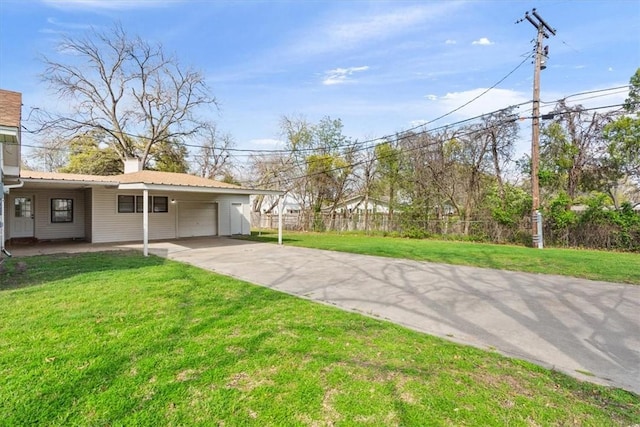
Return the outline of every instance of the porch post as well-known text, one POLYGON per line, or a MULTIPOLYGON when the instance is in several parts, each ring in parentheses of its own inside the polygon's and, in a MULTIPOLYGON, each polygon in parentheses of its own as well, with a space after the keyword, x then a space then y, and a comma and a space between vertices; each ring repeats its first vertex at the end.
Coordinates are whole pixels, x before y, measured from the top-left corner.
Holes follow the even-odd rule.
POLYGON ((284 200, 284 196, 280 195, 282 196, 279 196, 278 219, 278 245, 282 245, 282 236, 283 220, 284 200))
POLYGON ((148 238, 149 226, 148 215, 149 211, 148 194, 148 190, 144 188, 143 193, 143 254, 146 258, 148 255, 148 238))

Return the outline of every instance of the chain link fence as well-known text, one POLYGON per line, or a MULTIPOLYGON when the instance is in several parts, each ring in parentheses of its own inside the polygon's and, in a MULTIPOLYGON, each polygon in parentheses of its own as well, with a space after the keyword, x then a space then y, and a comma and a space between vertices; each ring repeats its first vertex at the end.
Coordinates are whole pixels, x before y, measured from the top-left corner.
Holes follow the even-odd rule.
MULTIPOLYGON (((491 219, 478 219, 467 222, 457 217, 447 217, 440 219, 414 219, 400 213, 391 215, 382 213, 368 214, 359 213, 347 215, 343 214, 313 213, 283 214, 283 229, 293 231, 308 231, 359 232, 372 234, 419 238, 436 237, 447 239, 489 242, 501 244, 510 243, 531 246, 531 218, 525 216, 518 223, 506 225, 491 219)), ((565 247, 580 247, 594 249, 640 251, 640 225, 626 228, 609 223, 579 223, 565 228, 556 228, 547 220, 544 220, 544 246, 565 247)), ((252 212, 252 228, 257 229, 278 229, 278 215, 252 212)))

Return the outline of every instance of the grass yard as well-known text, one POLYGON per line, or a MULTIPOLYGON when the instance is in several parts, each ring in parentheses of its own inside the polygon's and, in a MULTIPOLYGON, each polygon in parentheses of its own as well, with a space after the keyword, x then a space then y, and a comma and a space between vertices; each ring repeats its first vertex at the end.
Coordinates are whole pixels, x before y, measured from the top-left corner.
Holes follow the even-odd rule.
MULTIPOLYGON (((573 249, 546 248, 541 250, 518 246, 466 242, 367 236, 361 234, 315 233, 296 233, 287 231, 283 238, 284 243, 289 245, 354 253, 450 264, 465 265, 506 270, 563 275, 589 279, 640 285, 640 254, 573 249)), ((277 232, 271 231, 252 232, 248 239, 266 242, 277 242, 277 232)))
POLYGON ((8 260, 0 277, 0 425, 257 425, 261 426, 398 425, 632 425, 640 423, 640 397, 628 392, 582 383, 565 375, 474 348, 462 346, 384 322, 304 300, 157 257, 145 258, 135 251, 34 257, 8 260))

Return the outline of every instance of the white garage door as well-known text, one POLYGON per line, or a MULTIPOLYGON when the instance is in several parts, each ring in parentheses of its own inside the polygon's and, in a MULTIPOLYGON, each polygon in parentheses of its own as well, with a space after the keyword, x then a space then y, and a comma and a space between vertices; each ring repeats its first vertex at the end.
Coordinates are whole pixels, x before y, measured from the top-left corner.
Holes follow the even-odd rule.
POLYGON ((178 237, 210 236, 217 235, 217 204, 213 203, 189 202, 180 202, 178 206, 178 237))

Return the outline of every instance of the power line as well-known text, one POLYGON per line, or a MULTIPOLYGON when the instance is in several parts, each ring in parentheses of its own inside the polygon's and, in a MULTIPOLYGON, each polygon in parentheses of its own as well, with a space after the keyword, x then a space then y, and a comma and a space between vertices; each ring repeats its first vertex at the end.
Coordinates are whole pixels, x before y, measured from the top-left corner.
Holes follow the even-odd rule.
MULTIPOLYGON (((391 140, 400 141, 408 137, 419 136, 426 133, 448 130, 473 121, 478 120, 504 110, 516 108, 531 103, 528 101, 511 105, 501 109, 451 123, 428 129, 425 126, 451 114, 476 100, 491 89, 491 87, 473 99, 451 111, 430 121, 394 134, 368 140, 351 142, 336 148, 350 148, 351 154, 371 149, 382 142, 391 140), (423 128, 417 133, 411 132, 423 128)), ((247 157, 265 154, 290 154, 291 150, 281 149, 264 150, 258 149, 245 149, 225 148, 234 158, 247 157)), ((554 102, 557 102, 578 96, 605 92, 630 87, 628 85, 610 88, 585 91, 568 95, 554 102)), ((23 144, 23 146, 38 149, 66 151, 70 151, 70 147, 49 147, 23 144)), ((280 171, 284 173, 303 166, 304 162, 296 161, 291 163, 287 169, 280 171)), ((621 104, 583 109, 585 111, 623 106, 621 104)), ((209 146, 185 143, 179 143, 183 146, 193 148, 204 148, 209 146)), ((522 65, 522 61, 516 68, 492 86, 492 88, 504 80, 518 68, 522 65)), ((316 148, 297 149, 297 153, 314 152, 316 148)), ((519 115, 513 119, 530 119, 535 117, 519 115)), ((357 166, 358 164, 344 166, 349 167, 357 166)))
MULTIPOLYGON (((596 93, 607 92, 617 90, 626 89, 628 90, 632 85, 626 84, 627 85, 618 86, 609 88, 585 91, 565 96, 564 97, 554 101, 539 101, 543 104, 551 104, 556 103, 562 100, 564 100, 578 96, 587 95, 596 93)), ((617 92, 610 95, 620 93, 617 92)), ((607 94, 601 96, 607 96, 607 94)))
MULTIPOLYGON (((260 183, 261 186, 271 186, 275 184, 290 184, 298 180, 360 166, 368 162, 373 161, 382 160, 388 156, 374 156, 376 157, 357 161, 344 165, 310 174, 306 173, 291 177, 282 177, 269 181, 260 183)), ((406 131, 396 134, 394 140, 396 143, 406 139, 420 137, 431 133, 437 130, 446 130, 453 129, 455 125, 463 124, 472 120, 488 116, 491 114, 505 110, 507 108, 481 115, 471 119, 466 119, 453 124, 445 125, 435 128, 414 133, 411 131, 406 131)), ((441 140, 435 140, 426 144, 420 144, 414 147, 402 148, 391 155, 400 155, 427 148, 441 143, 441 140)), ((491 124, 494 126, 512 122, 518 120, 531 119, 535 116, 512 116, 497 123, 491 124)), ((581 109, 581 112, 620 107, 625 106, 624 102, 619 104, 612 104, 581 109)), ((487 128, 473 128, 454 136, 458 138, 466 137, 485 130, 487 128)), ((295 168, 304 166, 307 163, 294 162, 287 168, 276 172, 283 174, 291 171, 295 168)), ((68 151, 69 147, 41 147, 23 144, 23 146, 34 148, 42 148, 53 150, 68 151)), ((572 113, 572 111, 563 111, 554 113, 554 117, 572 113)), ((361 151, 362 148, 354 150, 354 152, 361 151)), ((365 148, 373 148, 373 146, 369 146, 365 148)))
MULTIPOLYGON (((298 180, 305 178, 338 171, 363 165, 368 162, 384 159, 384 156, 376 156, 376 157, 349 163, 349 164, 311 174, 303 173, 293 177, 282 177, 269 181, 260 183, 261 186, 271 186, 275 184, 290 184, 298 180)), ((455 126, 480 118, 485 117, 496 112, 505 110, 501 109, 491 113, 487 113, 473 118, 460 121, 453 124, 445 125, 435 128, 414 133, 411 131, 406 131, 395 135, 394 142, 399 142, 406 139, 420 137, 435 131, 454 129, 455 126)), ((401 149, 396 152, 399 155, 427 148, 441 142, 437 140, 427 144, 423 144, 413 147, 401 149)), ((297 168, 306 167, 306 161, 294 161, 289 163, 286 168, 278 171, 279 174, 285 174, 290 172, 297 168)), ((581 111, 589 111, 601 109, 606 109, 623 106, 625 104, 612 104, 601 106, 582 109, 581 111)), ((517 120, 532 119, 534 116, 514 116, 493 125, 498 125, 517 120)), ((486 129, 482 128, 474 128, 462 133, 455 135, 459 138, 469 136, 486 129)), ((68 147, 49 147, 55 150, 68 150, 68 147)), ((570 111, 556 113, 553 117, 565 114, 570 114, 570 111)), ((363 146, 352 151, 352 154, 363 150, 363 146)), ((373 148, 373 146, 366 146, 365 149, 373 148)), ((292 159, 286 159, 287 162, 292 159)))
MULTIPOLYGON (((514 68, 490 87, 475 97, 454 109, 444 114, 426 122, 404 130, 403 132, 408 132, 424 127, 450 115, 458 111, 474 102, 496 87, 510 76, 516 71, 532 56, 528 55, 514 68)), ((260 153, 258 152, 268 153, 289 152, 290 150, 281 149, 277 150, 233 149, 231 148, 226 151, 235 152, 239 152, 260 153)), ((375 143, 385 139, 392 138, 394 135, 386 135, 381 137, 360 142, 360 144, 375 143)), ((119 132, 126 136, 141 139, 149 139, 149 137, 127 132, 119 132)), ((193 148, 202 148, 205 146, 185 143, 181 143, 182 146, 193 148)), ((301 152, 308 151, 314 151, 316 148, 302 148, 297 150, 301 152)), ((35 134, 42 130, 34 131, 30 130, 23 126, 23 129, 28 133, 35 134)), ((337 147, 336 148, 348 147, 352 144, 348 143, 337 147)), ((32 111, 40 109, 36 107, 32 111)))
MULTIPOLYGON (((470 122, 477 120, 508 109, 517 108, 530 103, 532 101, 526 101, 518 104, 513 104, 503 108, 465 119, 421 131, 422 132, 428 131, 430 132, 448 129, 470 122)), ((260 154, 286 154, 291 152, 291 150, 283 149, 246 149, 226 148, 223 150, 231 153, 236 157, 247 157, 260 154), (243 154, 233 154, 234 153, 245 153, 243 154)), ((396 138, 398 134, 410 132, 424 126, 422 123, 421 125, 398 132, 394 134, 372 139, 361 141, 356 141, 348 146, 361 145, 358 151, 372 148, 379 143, 383 141, 396 138)), ((545 104, 556 104, 561 101, 578 96, 630 87, 627 85, 603 89, 586 91, 568 95, 562 98, 552 101, 544 101, 545 104)), ((56 151, 71 151, 71 147, 55 147, 22 143, 21 146, 37 149, 56 151)), ((185 143, 180 143, 180 145, 191 148, 206 148, 210 146, 185 143)), ((623 106, 623 104, 616 104, 611 106, 607 106, 590 108, 584 110, 602 109, 623 106)), ((577 100, 579 101, 617 94, 623 92, 616 92, 577 100)), ((316 150, 315 148, 299 149, 298 152, 312 152, 316 150)), ((518 119, 529 119, 533 116, 524 116, 520 115, 518 119)), ((532 111, 530 107, 522 112, 532 111)), ((212 147, 215 149, 220 147, 212 147)))
MULTIPOLYGON (((290 183, 301 179, 308 178, 359 166, 371 161, 381 160, 389 156, 376 156, 373 158, 362 160, 345 165, 309 174, 307 173, 292 177, 286 177, 261 183, 262 186, 270 186, 275 184, 290 183)), ((431 142, 413 147, 398 150, 395 154, 403 154, 427 148, 441 143, 440 139, 431 142)), ((421 132, 411 134, 409 133, 402 134, 397 140, 398 141, 414 137, 419 137, 430 132, 425 130, 421 132)), ((454 136, 459 138, 469 136, 487 129, 485 128, 475 128, 454 136)), ((582 109, 581 111, 591 111, 601 109, 607 109, 626 105, 624 104, 614 104, 596 107, 582 109)), ((533 119, 534 116, 509 118, 496 123, 492 124, 494 126, 512 122, 519 119, 533 119)), ((555 115, 571 114, 573 111, 557 112, 555 115)), ((287 172, 287 170, 277 172, 287 172)), ((298 166, 302 166, 300 163, 298 166)))
MULTIPOLYGON (((549 105, 578 96, 607 92, 623 89, 628 89, 631 85, 625 85, 602 89, 583 91, 568 95, 553 101, 541 101, 541 104, 549 105)), ((530 103, 531 101, 524 102, 510 105, 504 108, 465 119, 430 129, 431 130, 438 130, 472 121, 503 110, 522 106, 530 103)), ((227 148, 224 150, 233 153, 249 153, 245 156, 256 154, 270 154, 289 153, 291 150, 283 149, 251 149, 227 148)), ((406 129, 400 132, 409 132, 423 127, 451 114, 467 105, 474 100, 471 100, 456 109, 429 121, 413 127, 406 129)), ((387 139, 393 138, 396 134, 391 134, 380 137, 357 142, 362 145, 369 144, 375 144, 387 139)), ((39 149, 58 149, 63 151, 69 148, 57 148, 38 145, 22 144, 22 146, 39 149)), ((614 92, 592 97, 580 99, 575 101, 582 101, 590 99, 618 94, 624 92, 614 92)), ((204 148, 209 146, 196 144, 184 143, 179 143, 184 146, 191 148, 204 148)), ((147 138, 136 134, 125 133, 127 136, 139 138, 147 138)), ((297 151, 302 152, 317 150, 314 148, 304 148, 297 151)), ((23 129, 28 133, 35 134, 37 131, 32 131, 23 126, 23 129)), ((489 90, 488 88, 483 94, 489 90)), ((213 147, 214 149, 219 147, 213 147)))

